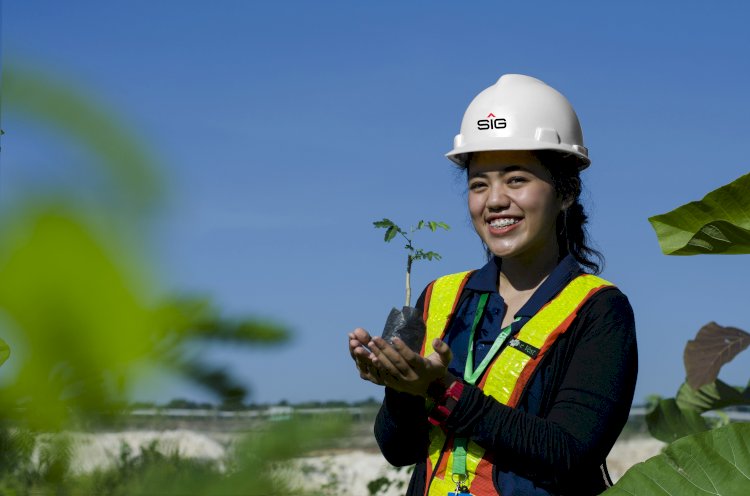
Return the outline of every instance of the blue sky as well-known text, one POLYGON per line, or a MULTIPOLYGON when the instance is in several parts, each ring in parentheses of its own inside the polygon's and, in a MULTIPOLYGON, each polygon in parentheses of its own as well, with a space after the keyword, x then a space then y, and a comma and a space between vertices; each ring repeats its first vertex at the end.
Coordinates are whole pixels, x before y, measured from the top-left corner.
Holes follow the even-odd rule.
MULTIPOLYGON (((296 337, 284 347, 252 350, 214 348, 205 352, 248 380, 254 402, 379 398, 381 389, 359 381, 346 350, 346 332, 358 325, 379 332, 390 308, 402 304, 404 259, 399 245, 385 245, 370 223, 385 216, 405 225, 424 218, 446 221, 453 230, 418 238, 429 248, 442 253, 443 261, 414 266, 416 292, 440 274, 481 266, 483 253, 466 214, 463 181, 445 157, 469 100, 506 72, 536 76, 564 93, 578 111, 593 164, 584 174, 592 238, 608 259, 604 275, 627 293, 636 312, 641 364, 636 401, 652 393, 672 395, 683 380, 683 345, 708 321, 750 330, 747 296, 748 258, 739 256, 670 258, 661 254, 647 218, 686 203, 748 172, 746 119, 750 112, 749 6, 743 2, 533 2, 250 2, 4 2, 2 19, 3 57, 38 66, 75 84, 117 113, 160 159, 168 187, 167 199, 147 230, 153 265, 165 288, 211 295, 227 314, 268 316, 291 327, 296 337)), ((62 181, 74 188, 88 184, 77 152, 57 139, 5 115, 0 203, 7 205, 40 183, 62 181)), ((139 397, 158 399, 179 395, 202 399, 204 395, 166 378, 139 389, 139 397)), ((731 383, 747 384, 750 351, 722 370, 721 377, 731 383)))

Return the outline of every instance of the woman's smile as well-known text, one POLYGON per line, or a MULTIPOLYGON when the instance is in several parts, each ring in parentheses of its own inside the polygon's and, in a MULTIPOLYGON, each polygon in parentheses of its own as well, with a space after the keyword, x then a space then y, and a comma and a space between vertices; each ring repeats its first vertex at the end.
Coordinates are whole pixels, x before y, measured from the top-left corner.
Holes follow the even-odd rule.
POLYGON ((500 235, 509 232, 519 224, 524 219, 513 217, 490 217, 487 221, 491 233, 500 235))

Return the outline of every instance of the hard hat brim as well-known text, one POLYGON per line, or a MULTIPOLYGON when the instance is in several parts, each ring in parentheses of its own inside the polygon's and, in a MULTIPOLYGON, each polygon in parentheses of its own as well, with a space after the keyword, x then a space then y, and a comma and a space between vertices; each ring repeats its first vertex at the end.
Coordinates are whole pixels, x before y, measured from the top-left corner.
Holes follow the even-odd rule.
POLYGON ((589 166, 591 161, 587 156, 569 146, 562 144, 553 144, 531 140, 522 140, 514 139, 512 144, 510 143, 506 146, 502 146, 495 140, 488 140, 485 142, 473 142, 472 145, 455 148, 446 154, 445 156, 462 168, 466 167, 470 154, 485 151, 550 151, 562 154, 561 155, 573 157, 576 161, 579 171, 583 170, 589 166))

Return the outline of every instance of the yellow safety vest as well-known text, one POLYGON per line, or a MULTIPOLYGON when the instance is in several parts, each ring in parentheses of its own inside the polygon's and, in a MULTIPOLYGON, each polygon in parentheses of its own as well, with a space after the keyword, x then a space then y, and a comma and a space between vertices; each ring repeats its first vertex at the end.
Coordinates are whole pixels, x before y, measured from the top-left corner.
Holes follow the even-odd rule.
MULTIPOLYGON (((566 331, 582 306, 592 295, 604 288, 614 286, 609 282, 594 275, 584 274, 576 277, 554 298, 542 307, 509 342, 488 367, 477 386, 487 395, 508 406, 516 406, 535 369, 558 337, 566 331)), ((458 300, 472 271, 442 276, 427 288, 424 309, 424 318, 427 330, 421 353, 425 357, 433 352, 432 341, 437 337, 443 337, 457 308, 458 300)), ((444 496, 455 489, 456 485, 452 479, 453 455, 453 436, 438 425, 431 429, 426 476, 426 496, 444 496)), ((466 451, 466 466, 468 478, 465 483, 472 494, 478 496, 497 495, 492 475, 492 456, 470 439, 466 451)))

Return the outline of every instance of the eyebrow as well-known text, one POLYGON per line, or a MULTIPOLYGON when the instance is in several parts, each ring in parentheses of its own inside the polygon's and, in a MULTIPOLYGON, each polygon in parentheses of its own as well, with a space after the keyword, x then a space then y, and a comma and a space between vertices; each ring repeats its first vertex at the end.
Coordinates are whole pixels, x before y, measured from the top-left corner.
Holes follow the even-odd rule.
MULTIPOLYGON (((524 170, 524 167, 517 165, 509 165, 499 171, 502 175, 503 174, 520 170, 524 170)), ((468 175, 468 179, 471 179, 477 177, 485 176, 487 174, 483 171, 477 171, 468 175)))

